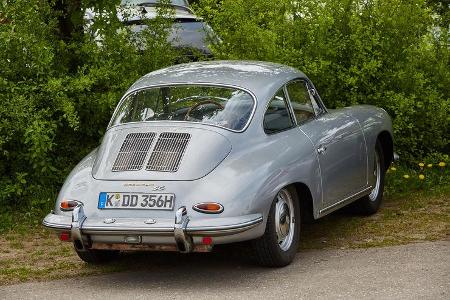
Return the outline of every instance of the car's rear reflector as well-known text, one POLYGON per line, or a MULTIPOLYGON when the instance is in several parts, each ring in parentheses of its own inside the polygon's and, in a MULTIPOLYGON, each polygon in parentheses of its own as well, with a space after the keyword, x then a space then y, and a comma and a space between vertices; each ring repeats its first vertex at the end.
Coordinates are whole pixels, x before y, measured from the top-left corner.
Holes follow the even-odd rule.
POLYGON ((202 244, 205 245, 212 245, 213 241, 211 237, 203 237, 202 240, 202 244))
POLYGON ((194 210, 202 213, 213 214, 217 214, 223 212, 224 208, 221 204, 213 202, 206 202, 202 203, 199 203, 194 205, 193 208, 194 210))
POLYGON ((70 239, 70 233, 68 232, 64 232, 66 231, 62 232, 59 235, 59 239, 62 241, 69 241, 70 239))

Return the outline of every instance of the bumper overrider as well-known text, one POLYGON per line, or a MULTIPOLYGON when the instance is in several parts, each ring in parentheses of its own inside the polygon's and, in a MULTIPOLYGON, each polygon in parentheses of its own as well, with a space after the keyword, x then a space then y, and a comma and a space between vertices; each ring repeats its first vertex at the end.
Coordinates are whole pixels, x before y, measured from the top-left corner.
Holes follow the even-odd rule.
POLYGON ((173 220, 164 219, 159 220, 136 218, 111 218, 103 219, 87 218, 84 212, 84 206, 80 204, 72 210, 72 215, 57 215, 53 213, 48 214, 43 221, 43 226, 61 233, 70 234, 70 239, 79 252, 89 249, 118 250, 148 250, 190 252, 202 252, 211 251, 213 243, 226 243, 246 240, 258 237, 261 230, 257 227, 263 223, 262 214, 254 214, 236 217, 229 217, 194 220, 188 216, 187 209, 183 206, 177 209, 173 220))

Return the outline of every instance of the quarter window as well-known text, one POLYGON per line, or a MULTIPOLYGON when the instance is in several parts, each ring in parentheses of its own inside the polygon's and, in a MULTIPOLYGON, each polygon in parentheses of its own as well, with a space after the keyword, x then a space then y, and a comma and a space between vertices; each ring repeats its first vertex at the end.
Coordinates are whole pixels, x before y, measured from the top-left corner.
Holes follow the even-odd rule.
POLYGON ((287 107, 286 97, 283 89, 280 89, 274 97, 270 102, 264 117, 264 126, 265 132, 269 134, 277 132, 288 129, 294 126, 287 107))
POLYGON ((288 84, 287 85, 287 89, 288 93, 294 113, 296 119, 298 124, 301 124, 315 117, 314 109, 308 89, 304 82, 299 80, 300 81, 294 81, 288 84))

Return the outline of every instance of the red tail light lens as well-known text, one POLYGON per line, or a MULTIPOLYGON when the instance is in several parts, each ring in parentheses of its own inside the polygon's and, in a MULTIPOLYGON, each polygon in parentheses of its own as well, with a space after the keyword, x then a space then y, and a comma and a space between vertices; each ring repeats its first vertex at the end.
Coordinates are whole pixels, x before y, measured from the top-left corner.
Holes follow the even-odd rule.
POLYGON ((80 204, 80 202, 73 200, 62 200, 60 204, 60 209, 63 211, 72 211, 76 206, 80 204))
POLYGON ((68 232, 61 232, 59 236, 59 239, 62 241, 69 241, 70 239, 70 233, 68 232))
POLYGON ((193 206, 193 208, 194 210, 202 213, 213 214, 218 214, 222 212, 223 212, 224 208, 221 204, 213 202, 206 202, 204 203, 200 203, 193 206))
POLYGON ((202 244, 205 245, 212 245, 213 241, 211 237, 203 237, 202 240, 202 244))

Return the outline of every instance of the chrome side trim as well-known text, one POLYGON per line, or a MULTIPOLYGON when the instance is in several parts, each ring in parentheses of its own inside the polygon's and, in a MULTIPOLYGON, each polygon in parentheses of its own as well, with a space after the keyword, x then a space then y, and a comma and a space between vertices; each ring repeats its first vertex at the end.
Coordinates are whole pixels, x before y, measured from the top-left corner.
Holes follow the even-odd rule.
POLYGON ((327 207, 320 210, 319 213, 319 214, 323 214, 323 213, 328 211, 334 208, 343 204, 348 201, 350 201, 362 195, 373 188, 374 187, 370 186, 358 192, 339 201, 327 207))
POLYGON ((360 122, 359 119, 352 116, 351 117, 355 119, 358 124, 359 127, 364 140, 364 144, 366 152, 366 184, 369 184, 369 175, 370 171, 369 164, 369 154, 367 144, 366 134, 365 134, 360 122))

